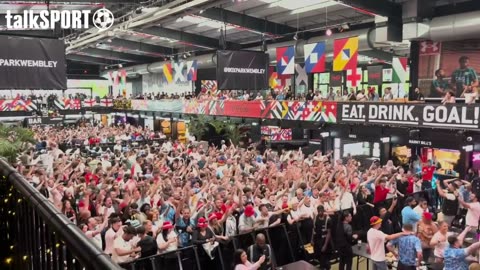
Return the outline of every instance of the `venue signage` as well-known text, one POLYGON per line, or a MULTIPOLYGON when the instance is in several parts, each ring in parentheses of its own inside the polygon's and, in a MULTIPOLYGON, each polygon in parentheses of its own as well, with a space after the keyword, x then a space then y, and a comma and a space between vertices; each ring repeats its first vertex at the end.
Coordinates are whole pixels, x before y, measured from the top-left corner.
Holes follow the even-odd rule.
POLYGON ((365 123, 378 124, 395 124, 415 126, 432 127, 476 129, 479 127, 480 108, 471 106, 450 106, 436 105, 414 104, 369 103, 342 103, 338 114, 341 122, 365 123))
POLYGON ((229 90, 233 89, 240 90, 261 90, 268 89, 268 55, 263 52, 253 51, 217 51, 217 75, 218 89, 223 90, 229 90))
POLYGON ((60 90, 67 89, 66 65, 65 56, 65 48, 64 41, 55 39, 27 38, 7 36, 0 36, 0 44, 2 44, 2 50, 0 50, 0 89, 37 89, 60 90))

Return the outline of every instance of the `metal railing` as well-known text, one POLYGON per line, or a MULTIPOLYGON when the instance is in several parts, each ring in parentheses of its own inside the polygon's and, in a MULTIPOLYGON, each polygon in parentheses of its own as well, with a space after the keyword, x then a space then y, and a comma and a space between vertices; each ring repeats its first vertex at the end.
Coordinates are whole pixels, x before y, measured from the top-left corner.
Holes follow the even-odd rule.
POLYGON ((36 189, 19 173, 4 161, 0 159, 0 190, 2 198, 0 202, 4 214, 0 220, 0 225, 4 233, 6 243, 1 243, 0 245, 9 245, 10 256, 5 259, 1 269, 34 270, 53 269, 57 270, 72 269, 101 269, 118 270, 123 269, 116 264, 91 241, 85 235, 81 230, 59 211, 36 189))

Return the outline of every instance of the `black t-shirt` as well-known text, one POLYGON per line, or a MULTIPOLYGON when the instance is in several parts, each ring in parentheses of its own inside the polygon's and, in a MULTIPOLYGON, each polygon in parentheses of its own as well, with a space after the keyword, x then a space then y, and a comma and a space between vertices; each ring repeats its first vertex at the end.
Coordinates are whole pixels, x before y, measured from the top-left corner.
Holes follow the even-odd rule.
POLYGON ((155 255, 158 251, 157 243, 156 242, 153 238, 152 236, 146 235, 143 239, 139 241, 137 245, 141 248, 141 257, 143 258, 155 255))
POLYGON ((315 221, 315 239, 321 239, 323 242, 326 238, 328 233, 328 230, 331 230, 331 220, 328 218, 321 218, 317 217, 315 221))
POLYGON ((405 195, 406 195, 408 186, 408 181, 402 182, 401 180, 397 180, 397 190, 401 193, 405 195))
POLYGON ((390 212, 387 212, 383 218, 382 219, 381 231, 386 234, 393 234, 394 232, 394 225, 390 218, 391 214, 390 212))

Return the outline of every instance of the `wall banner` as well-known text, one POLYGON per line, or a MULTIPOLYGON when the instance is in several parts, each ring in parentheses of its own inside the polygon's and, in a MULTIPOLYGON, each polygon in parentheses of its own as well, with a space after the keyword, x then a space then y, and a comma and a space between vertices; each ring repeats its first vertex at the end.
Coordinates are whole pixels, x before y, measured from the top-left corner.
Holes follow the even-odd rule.
POLYGON ((452 105, 445 106, 441 105, 413 104, 365 103, 342 103, 338 105, 339 110, 338 115, 338 122, 343 123, 359 123, 397 125, 422 127, 445 128, 479 129, 480 107, 476 106, 452 105))

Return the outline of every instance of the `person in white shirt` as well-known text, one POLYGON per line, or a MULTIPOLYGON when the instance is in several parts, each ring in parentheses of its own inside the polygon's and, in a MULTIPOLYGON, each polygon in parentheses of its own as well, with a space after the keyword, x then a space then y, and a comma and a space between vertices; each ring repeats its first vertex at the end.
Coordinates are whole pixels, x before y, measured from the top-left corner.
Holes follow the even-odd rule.
POLYGON ((88 225, 88 231, 86 232, 86 236, 94 241, 95 244, 101 249, 102 249, 102 244, 101 233, 108 223, 108 219, 104 219, 104 222, 100 225, 98 225, 97 221, 95 218, 91 217, 88 220, 87 227, 88 225))
POLYGON ((110 221, 111 225, 111 226, 107 231, 105 235, 105 248, 104 252, 108 255, 112 255, 113 251, 114 240, 118 237, 120 236, 121 232, 124 232, 121 230, 122 222, 120 218, 114 218, 110 221))
POLYGON ((426 212, 429 212, 427 201, 423 198, 420 198, 418 202, 418 204, 413 210, 420 216, 424 216, 422 215, 426 212))
POLYGON ((368 245, 370 252, 370 257, 373 263, 373 270, 388 270, 387 265, 385 259, 385 242, 392 240, 405 235, 409 235, 409 232, 403 232, 395 234, 389 235, 383 233, 380 229, 382 223, 382 219, 377 216, 373 216, 370 220, 371 227, 367 233, 367 239, 368 245))
POLYGON ((433 236, 430 242, 430 246, 434 247, 434 252, 435 262, 438 263, 443 263, 444 253, 445 250, 448 246, 447 238, 455 234, 451 232, 448 232, 449 225, 446 221, 441 221, 439 224, 439 229, 433 236))
POLYGON ((240 234, 249 232, 257 228, 257 224, 255 220, 255 212, 254 207, 250 204, 245 207, 244 212, 240 215, 239 219, 239 223, 238 227, 239 231, 240 234))
POLYGON ((336 198, 335 203, 336 208, 340 210, 342 210, 353 209, 353 213, 355 216, 356 212, 356 205, 352 193, 345 190, 340 194, 340 196, 336 198))
POLYGON ((471 193, 470 194, 470 203, 466 203, 459 195, 458 199, 459 203, 465 208, 469 210, 467 210, 466 219, 466 226, 471 226, 469 227, 477 228, 479 224, 480 214, 480 203, 475 193, 473 192, 471 193))
POLYGON ((162 233, 159 233, 156 238, 157 244, 159 250, 159 254, 170 252, 178 249, 178 239, 177 235, 173 229, 174 227, 171 222, 167 221, 166 220, 163 224, 162 229, 162 233))
POLYGON ((121 237, 117 237, 114 241, 112 255, 112 261, 119 263, 126 263, 132 261, 137 257, 139 252, 141 251, 141 247, 134 248, 130 241, 136 234, 136 229, 132 226, 128 226, 123 228, 123 234, 121 237))

